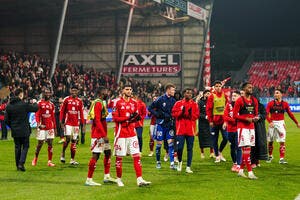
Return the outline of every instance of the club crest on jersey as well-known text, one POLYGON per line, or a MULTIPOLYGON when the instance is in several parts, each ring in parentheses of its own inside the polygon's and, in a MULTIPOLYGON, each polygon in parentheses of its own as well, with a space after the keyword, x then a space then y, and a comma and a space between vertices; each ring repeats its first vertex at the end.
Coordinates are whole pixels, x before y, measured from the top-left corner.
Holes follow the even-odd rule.
POLYGON ((164 108, 166 105, 165 101, 162 105, 163 105, 164 108))
POLYGON ((174 130, 171 129, 169 132, 170 137, 171 136, 174 136, 174 130))

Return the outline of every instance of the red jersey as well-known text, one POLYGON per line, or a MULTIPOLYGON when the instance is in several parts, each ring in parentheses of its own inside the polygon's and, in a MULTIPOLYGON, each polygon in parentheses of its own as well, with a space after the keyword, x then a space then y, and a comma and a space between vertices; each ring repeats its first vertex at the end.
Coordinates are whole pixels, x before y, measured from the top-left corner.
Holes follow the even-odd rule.
POLYGON ((188 100, 182 99, 184 100, 180 100, 175 103, 172 109, 172 115, 176 120, 176 135, 181 135, 194 136, 196 132, 196 121, 199 117, 199 111, 197 103, 196 103, 192 100, 188 100), (184 112, 181 111, 184 106, 185 108, 184 112))
POLYGON ((83 109, 83 104, 81 99, 77 97, 75 98, 71 97, 73 96, 69 96, 65 98, 61 107, 60 114, 60 121, 65 122, 66 125, 75 126, 79 126, 79 119, 83 125, 84 124, 83 109))
POLYGON ((276 100, 272 100, 274 101, 270 101, 267 105, 266 112, 267 114, 266 118, 269 123, 273 121, 285 120, 284 119, 284 112, 287 112, 290 118, 297 124, 299 123, 291 111, 288 103, 284 101, 280 101, 280 102, 276 100))
POLYGON ((251 97, 249 100, 244 97, 239 97, 236 101, 233 110, 233 116, 237 121, 237 128, 243 128, 250 129, 254 129, 254 124, 253 122, 249 122, 245 119, 248 118, 253 118, 258 115, 258 103, 257 99, 251 96, 251 97))
POLYGON ((115 137, 120 138, 126 138, 136 136, 135 127, 135 122, 131 122, 129 121, 131 113, 132 114, 138 112, 138 107, 137 103, 134 99, 130 98, 127 102, 123 97, 121 97, 116 102, 115 106, 113 110, 112 115, 113 119, 116 124, 115 131, 115 137))
POLYGON ((116 104, 116 103, 120 98, 119 97, 117 98, 110 100, 107 106, 109 108, 114 108, 116 104))
POLYGON ((228 100, 228 98, 223 91, 220 93, 214 93, 210 95, 207 99, 206 108, 206 114, 209 122, 213 122, 216 125, 222 125, 224 122, 223 115, 215 115, 213 114, 214 108, 214 95, 215 95, 220 98, 224 95, 225 101, 223 106, 225 110, 225 106, 228 100))
POLYGON ((141 118, 141 121, 140 119, 137 123, 136 121, 135 127, 143 127, 144 123, 144 119, 146 116, 147 112, 146 105, 142 100, 138 100, 137 102, 138 106, 138 112, 141 118))
POLYGON ((100 102, 96 102, 94 108, 94 118, 92 122, 93 122, 91 128, 91 137, 94 138, 100 138, 107 137, 107 125, 106 118, 102 118, 102 103, 100 102))
POLYGON ((40 128, 40 130, 48 130, 56 128, 55 109, 55 107, 53 103, 49 101, 45 101, 43 98, 42 100, 38 101, 38 108, 39 108, 35 115, 36 120, 37 124, 43 125, 40 128))
POLYGON ((227 132, 237 132, 237 123, 235 118, 233 118, 233 105, 235 105, 231 103, 227 103, 224 111, 224 120, 227 124, 227 132))
POLYGON ((151 115, 150 125, 155 125, 156 123, 156 117, 153 115, 151 115))
POLYGON ((5 117, 4 112, 6 108, 6 104, 4 103, 5 104, 1 104, 0 107, 0 120, 3 121, 5 117))

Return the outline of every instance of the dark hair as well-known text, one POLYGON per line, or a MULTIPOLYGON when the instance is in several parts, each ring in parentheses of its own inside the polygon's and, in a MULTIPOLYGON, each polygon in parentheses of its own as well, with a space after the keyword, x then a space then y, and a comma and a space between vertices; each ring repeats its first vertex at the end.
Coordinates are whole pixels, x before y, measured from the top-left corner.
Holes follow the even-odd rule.
POLYGON ((165 90, 167 90, 171 88, 176 88, 174 84, 170 83, 167 83, 165 87, 165 90))
POLYGON ((216 80, 213 85, 215 86, 217 84, 221 84, 222 86, 222 82, 220 80, 216 80))
POLYGON ((97 96, 98 95, 101 95, 103 90, 107 89, 103 86, 99 86, 99 87, 96 91, 97 96))
POLYGON ((209 92, 211 91, 209 90, 205 90, 203 91, 203 95, 204 95, 209 92))
POLYGON ((275 88, 275 91, 279 91, 280 93, 284 93, 282 89, 278 88, 275 88))
POLYGON ((249 82, 246 82, 242 84, 242 89, 244 90, 247 85, 252 83, 249 82))
POLYGON ((71 89, 75 89, 78 90, 78 87, 76 85, 72 85, 71 88, 71 89))
POLYGON ((232 93, 237 93, 235 94, 241 95, 240 91, 239 90, 236 90, 232 91, 232 93))
POLYGON ((16 97, 19 96, 20 93, 23 93, 23 89, 21 88, 19 88, 15 90, 14 94, 16 97))
POLYGON ((132 88, 131 84, 124 84, 122 88, 123 89, 125 89, 127 87, 131 87, 132 88))
POLYGON ((45 87, 43 91, 45 94, 45 91, 49 90, 51 93, 51 89, 47 87, 45 87))
POLYGON ((186 91, 192 91, 192 89, 190 88, 185 88, 182 93, 184 95, 186 91))

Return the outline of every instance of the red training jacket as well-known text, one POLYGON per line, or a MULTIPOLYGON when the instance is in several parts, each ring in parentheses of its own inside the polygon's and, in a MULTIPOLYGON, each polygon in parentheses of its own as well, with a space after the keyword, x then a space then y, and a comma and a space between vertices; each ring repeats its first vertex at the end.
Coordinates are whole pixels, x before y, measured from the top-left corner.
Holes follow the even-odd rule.
POLYGON ((144 123, 144 120, 147 114, 146 104, 141 100, 139 100, 137 101, 138 107, 138 112, 141 118, 141 121, 140 119, 137 123, 136 121, 135 127, 143 127, 144 123))
MULTIPOLYGON (((206 112, 207 118, 209 122, 213 122, 215 126, 216 125, 222 125, 224 122, 223 115, 213 115, 214 101, 214 95, 212 94, 208 97, 206 105, 206 112)), ((213 93, 219 97, 221 97, 223 93, 225 97, 225 103, 224 108, 228 100, 228 98, 223 91, 220 93, 213 93)))
POLYGON ((196 103, 192 100, 188 100, 182 99, 184 100, 177 101, 173 107, 172 110, 172 115, 176 120, 176 135, 180 135, 193 136, 196 134, 196 121, 199 117, 199 111, 197 103, 196 103), (185 107, 185 111, 183 113, 183 107, 185 107), (191 109, 191 111, 189 114, 189 109, 191 109))
POLYGON ((227 103, 224 111, 224 122, 228 123, 227 124, 227 132, 237 132, 237 123, 235 118, 233 118, 233 107, 231 103, 227 103))
POLYGON ((102 116, 102 103, 100 102, 96 102, 94 108, 94 113, 95 115, 92 123, 91 130, 91 137, 94 138, 100 138, 107 137, 107 125, 106 118, 103 119, 102 116))

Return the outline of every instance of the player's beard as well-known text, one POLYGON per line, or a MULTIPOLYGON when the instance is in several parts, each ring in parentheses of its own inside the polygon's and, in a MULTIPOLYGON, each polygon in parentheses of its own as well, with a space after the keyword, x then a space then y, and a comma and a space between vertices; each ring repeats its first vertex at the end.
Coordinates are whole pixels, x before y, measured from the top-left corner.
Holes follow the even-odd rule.
POLYGON ((107 101, 106 100, 108 99, 108 95, 107 94, 103 94, 102 99, 103 100, 107 101))
POLYGON ((51 98, 46 96, 44 97, 45 101, 49 101, 50 99, 51 98))

